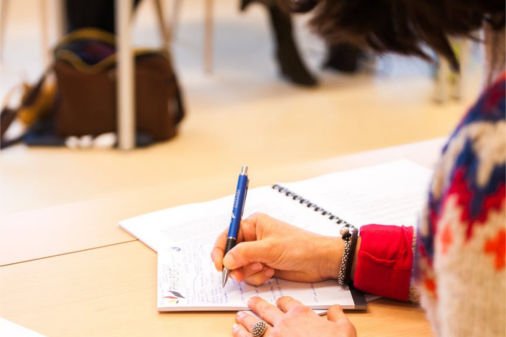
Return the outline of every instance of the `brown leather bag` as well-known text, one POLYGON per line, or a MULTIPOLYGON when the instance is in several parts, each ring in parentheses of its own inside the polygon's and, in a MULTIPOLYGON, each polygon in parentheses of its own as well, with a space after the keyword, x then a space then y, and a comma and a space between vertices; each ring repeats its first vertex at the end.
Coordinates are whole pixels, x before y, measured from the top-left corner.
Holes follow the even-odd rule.
MULTIPOLYGON (((117 96, 116 92, 117 78, 117 66, 113 35, 93 29, 84 29, 68 35, 55 49, 54 69, 58 91, 58 100, 55 113, 55 129, 57 134, 63 137, 72 136, 95 135, 117 131, 117 96), (106 56, 102 58, 98 55, 92 55, 92 62, 89 55, 95 51, 106 56)), ((135 101, 136 127, 137 131, 149 135, 156 141, 168 140, 176 135, 178 126, 185 114, 182 97, 177 78, 172 66, 168 52, 157 50, 137 50, 135 54, 135 101)))

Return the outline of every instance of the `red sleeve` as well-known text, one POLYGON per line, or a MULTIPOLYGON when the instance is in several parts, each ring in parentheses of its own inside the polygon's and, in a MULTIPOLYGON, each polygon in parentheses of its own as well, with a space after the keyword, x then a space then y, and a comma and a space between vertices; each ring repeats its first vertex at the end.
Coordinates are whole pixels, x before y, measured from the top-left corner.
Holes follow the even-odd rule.
POLYGON ((365 292, 394 299, 406 301, 409 299, 409 293, 413 260, 413 252, 412 248, 413 236, 413 227, 377 225, 368 225, 360 227, 360 232, 361 242, 356 261, 355 271, 353 283, 356 288, 365 292))

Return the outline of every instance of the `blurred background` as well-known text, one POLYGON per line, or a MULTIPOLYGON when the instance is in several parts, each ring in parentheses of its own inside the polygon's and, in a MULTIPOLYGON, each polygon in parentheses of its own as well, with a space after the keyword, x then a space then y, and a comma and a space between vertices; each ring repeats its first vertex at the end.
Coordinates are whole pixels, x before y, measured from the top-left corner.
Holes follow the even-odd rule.
MULTIPOLYGON (((244 12, 239 11, 239 0, 212 1, 212 72, 206 71, 203 61, 206 11, 205 0, 180 0, 179 14, 171 46, 174 67, 179 77, 188 113, 175 139, 132 151, 31 147, 17 145, 0 152, 0 216, 59 204, 75 202, 182 180, 189 180, 228 174, 234 177, 243 162, 249 165, 254 186, 254 172, 283 166, 292 166, 346 154, 432 139, 448 135, 477 95, 482 83, 482 51, 478 45, 470 45, 467 52, 467 61, 463 70, 463 85, 460 99, 434 102, 439 89, 434 80, 435 66, 417 59, 391 55, 369 58, 357 73, 349 74, 321 69, 326 53, 324 41, 312 34, 307 24, 309 15, 294 16, 295 37, 302 56, 309 69, 320 83, 314 87, 299 86, 282 78, 274 56, 274 43, 265 9, 261 5, 253 4, 244 12)), ((8 11, 1 15, 4 29, 4 56, 0 68, 0 98, 21 81, 35 82, 44 70, 42 14, 38 0, 9 1, 8 11)), ((144 0, 135 14, 133 40, 137 47, 159 47, 161 43, 152 0, 144 0)), ((58 20, 57 13, 47 9, 47 21, 50 46, 57 40, 54 24, 58 20)), ((167 17, 173 18, 174 0, 164 0, 167 17)))

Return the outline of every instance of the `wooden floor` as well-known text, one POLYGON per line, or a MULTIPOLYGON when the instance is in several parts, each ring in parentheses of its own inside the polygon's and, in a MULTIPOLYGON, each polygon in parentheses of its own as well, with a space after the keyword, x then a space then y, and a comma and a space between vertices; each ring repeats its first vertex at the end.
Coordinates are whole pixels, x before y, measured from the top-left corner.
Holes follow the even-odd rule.
MULTIPOLYGON (((202 60, 203 14, 204 6, 201 0, 185 0, 173 47, 174 61, 183 86, 188 112, 177 139, 145 149, 128 152, 91 150, 79 151, 62 148, 36 149, 19 146, 0 153, 0 216, 39 208, 67 203, 184 180, 201 179, 226 174, 235 175, 243 163, 249 164, 252 176, 256 170, 290 166, 344 154, 447 136, 475 97, 481 80, 478 71, 479 61, 474 60, 468 73, 464 100, 440 105, 433 103, 434 85, 431 79, 429 66, 417 60, 388 56, 377 59, 374 71, 354 76, 349 76, 321 71, 320 66, 325 52, 322 42, 310 33, 305 24, 306 17, 297 17, 297 36, 307 62, 320 81, 320 87, 313 89, 304 89, 284 82, 279 76, 273 57, 273 46, 264 11, 258 6, 253 6, 245 13, 238 13, 238 0, 215 0, 214 71, 211 75, 204 74, 202 60)), ((33 81, 41 71, 39 43, 38 12, 33 0, 13 1, 8 15, 5 63, 0 67, 0 98, 23 76, 33 81)), ((136 19, 135 44, 154 46, 159 42, 149 1, 141 9, 136 19)))

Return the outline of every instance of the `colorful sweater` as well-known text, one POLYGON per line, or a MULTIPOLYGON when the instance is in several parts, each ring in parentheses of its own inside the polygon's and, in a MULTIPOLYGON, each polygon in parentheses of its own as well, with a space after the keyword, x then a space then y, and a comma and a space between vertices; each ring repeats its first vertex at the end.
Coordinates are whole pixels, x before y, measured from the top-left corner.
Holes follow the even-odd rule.
POLYGON ((505 187, 506 167, 506 72, 499 80, 485 91, 478 101, 464 117, 444 147, 431 184, 428 201, 418 229, 417 242, 414 257, 411 248, 414 232, 408 227, 369 225, 361 228, 361 246, 358 254, 354 282, 356 287, 377 294, 403 300, 410 299, 410 281, 414 277, 425 309, 436 335, 445 337, 506 336, 506 191, 505 187))

